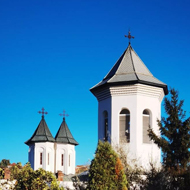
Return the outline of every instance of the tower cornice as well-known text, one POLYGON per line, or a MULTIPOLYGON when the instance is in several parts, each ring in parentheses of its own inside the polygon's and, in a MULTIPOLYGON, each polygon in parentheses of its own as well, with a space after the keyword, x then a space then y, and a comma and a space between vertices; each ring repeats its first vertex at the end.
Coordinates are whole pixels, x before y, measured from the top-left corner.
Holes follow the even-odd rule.
POLYGON ((150 86, 142 84, 132 84, 130 85, 125 85, 117 86, 105 87, 104 89, 98 90, 94 93, 94 94, 98 100, 99 101, 106 100, 104 99, 110 98, 116 96, 129 96, 138 95, 150 97, 159 99, 160 101, 161 102, 164 96, 164 92, 162 88, 154 87, 155 86, 150 86))

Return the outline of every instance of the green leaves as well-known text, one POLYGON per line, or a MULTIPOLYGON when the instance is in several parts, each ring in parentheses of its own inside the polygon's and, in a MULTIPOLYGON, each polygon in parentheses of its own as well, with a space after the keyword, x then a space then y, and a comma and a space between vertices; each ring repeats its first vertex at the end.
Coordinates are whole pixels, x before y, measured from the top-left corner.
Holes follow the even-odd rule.
POLYGON ((98 146, 96 152, 95 158, 92 160, 89 172, 89 177, 88 190, 126 190, 127 181, 123 169, 121 162, 118 157, 118 156, 112 148, 110 144, 107 142, 102 143, 104 142, 99 141, 98 146))
POLYGON ((19 167, 16 165, 11 168, 12 178, 16 179, 17 181, 15 186, 15 190, 21 190, 19 189, 26 190, 65 190, 61 187, 59 187, 59 183, 57 181, 55 176, 50 172, 43 170, 42 168, 38 170, 34 171, 33 170, 30 165, 29 163, 27 164, 21 168, 17 168, 19 167), (49 182, 50 186, 49 188, 48 184, 49 182))
POLYGON ((170 98, 165 98, 164 101, 164 106, 167 116, 166 118, 162 117, 161 121, 158 121, 158 124, 161 136, 156 136, 152 129, 149 129, 149 137, 162 149, 163 155, 163 159, 164 167, 167 168, 174 168, 175 170, 180 169, 178 168, 184 169, 186 168, 190 158, 190 151, 189 153, 190 145, 190 122, 189 118, 185 120, 186 116, 186 112, 182 109, 184 101, 178 99, 178 93, 179 92, 174 89, 170 89, 170 98))
POLYGON ((0 168, 6 168, 9 164, 10 166, 10 161, 6 159, 2 159, 2 161, 0 163, 0 168))

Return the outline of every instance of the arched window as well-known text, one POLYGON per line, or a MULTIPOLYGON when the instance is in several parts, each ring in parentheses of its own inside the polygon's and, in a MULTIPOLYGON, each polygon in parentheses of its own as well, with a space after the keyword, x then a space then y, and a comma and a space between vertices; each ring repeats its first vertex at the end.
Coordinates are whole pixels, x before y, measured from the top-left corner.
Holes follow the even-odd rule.
POLYGON ((71 165, 71 155, 69 153, 69 168, 71 165))
POLYGON ((44 156, 44 148, 43 147, 39 147, 37 151, 38 151, 38 156, 37 157, 39 158, 37 158, 39 161, 39 166, 37 167, 43 167, 45 162, 44 161, 46 160, 44 160, 46 156, 44 156))
POLYGON ((40 152, 40 165, 44 164, 43 163, 43 154, 44 153, 40 152))
POLYGON ((46 150, 47 152, 47 165, 51 165, 52 153, 53 155, 52 151, 53 152, 52 148, 48 147, 46 150))
POLYGON ((65 161, 65 150, 63 148, 59 148, 61 149, 58 149, 59 155, 58 153, 57 160, 58 164, 60 169, 58 170, 64 171, 65 161))
POLYGON ((150 114, 149 110, 145 109, 143 112, 142 118, 143 120, 143 143, 151 143, 150 139, 148 135, 148 130, 150 126, 150 114))
POLYGON ((106 111, 103 112, 104 122, 104 141, 108 141, 108 112, 106 111))
POLYGON ((48 153, 48 166, 50 162, 50 153, 48 153))
POLYGON ((65 165, 64 164, 64 154, 61 154, 61 166, 65 165))
POLYGON ((130 113, 128 109, 124 109, 120 112, 119 117, 120 133, 120 143, 123 143, 130 142, 130 113))

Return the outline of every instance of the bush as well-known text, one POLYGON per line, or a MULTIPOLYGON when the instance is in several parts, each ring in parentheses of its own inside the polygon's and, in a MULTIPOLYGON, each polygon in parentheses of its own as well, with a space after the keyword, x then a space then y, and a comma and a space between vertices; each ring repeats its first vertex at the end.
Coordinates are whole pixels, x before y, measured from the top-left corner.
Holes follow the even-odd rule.
POLYGON ((1 167, 0 170, 0 179, 4 179, 4 171, 1 167))
POLYGON ((21 190, 19 189, 26 190, 43 190, 41 189, 48 190, 61 190, 65 189, 63 187, 59 187, 59 185, 57 181, 55 176, 50 172, 41 169, 34 171, 33 170, 30 165, 31 164, 26 164, 23 168, 19 169, 18 166, 13 166, 13 169, 10 169, 15 172, 13 172, 12 177, 13 177, 17 180, 15 186, 15 190, 21 190))
POLYGON ((0 168, 6 168, 9 164, 10 166, 10 161, 6 159, 2 159, 0 163, 0 168))
POLYGON ((90 166, 89 175, 89 180, 87 189, 92 190, 127 190, 127 182, 126 177, 123 170, 123 167, 120 160, 118 156, 112 148, 110 144, 107 142, 102 143, 104 142, 99 141, 95 157, 92 161, 90 166))

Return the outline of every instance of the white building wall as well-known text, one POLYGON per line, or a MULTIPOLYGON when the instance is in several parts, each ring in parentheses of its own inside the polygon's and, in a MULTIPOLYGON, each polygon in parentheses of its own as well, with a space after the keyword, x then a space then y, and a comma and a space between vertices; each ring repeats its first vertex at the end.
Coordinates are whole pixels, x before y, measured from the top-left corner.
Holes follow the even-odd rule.
POLYGON ((75 146, 70 144, 61 144, 57 143, 56 146, 56 164, 55 164, 56 166, 55 173, 59 171, 61 171, 65 174, 67 175, 70 174, 75 174, 75 146), (64 154, 63 165, 62 167, 61 155, 64 154))
POLYGON ((130 139, 129 148, 127 145, 125 148, 131 159, 134 158, 136 158, 137 154, 136 149, 137 151, 137 139, 136 141, 137 135, 137 131, 138 121, 140 121, 136 119, 137 105, 137 96, 135 95, 131 96, 118 96, 112 97, 112 132, 111 130, 112 142, 111 140, 112 145, 118 145, 119 143, 119 113, 120 113, 122 109, 128 109, 130 113, 130 139))
POLYGON ((33 144, 29 146, 28 156, 28 160, 30 163, 32 168, 34 168, 34 144, 33 144))
POLYGON ((150 165, 149 163, 151 162, 159 166, 160 162, 161 156, 160 150, 157 145, 153 143, 153 141, 152 140, 150 144, 144 143, 143 142, 143 121, 142 114, 145 109, 149 110, 150 112, 150 125, 153 129, 156 134, 159 135, 159 130, 157 122, 157 119, 160 119, 161 107, 161 103, 159 99, 160 98, 153 97, 149 97, 142 95, 138 95, 137 104, 137 118, 141 118, 137 121, 138 123, 137 127, 137 131, 139 131, 140 132, 135 134, 137 134, 136 140, 137 138, 137 145, 136 150, 137 154, 137 158, 141 158, 138 160, 140 161, 140 165, 144 165, 147 169, 150 165))
POLYGON ((54 144, 52 143, 50 147, 49 145, 46 149, 46 159, 45 157, 46 161, 46 171, 49 171, 54 172, 54 144), (49 153, 49 157, 48 155, 49 153))
POLYGON ((110 130, 111 136, 110 142, 115 146, 115 145, 119 144, 119 114, 122 109, 128 109, 130 112, 130 142, 121 146, 124 146, 128 155, 129 159, 136 159, 139 164, 140 165, 148 169, 150 162, 156 162, 159 167, 160 163, 160 158, 161 160, 160 149, 153 142, 149 144, 143 143, 143 120, 142 116, 143 110, 148 109, 151 113, 151 126, 158 135, 159 135, 158 127, 157 123, 157 119, 160 119, 161 107, 161 102, 164 96, 163 88, 161 88, 139 84, 134 84, 136 85, 132 85, 117 87, 113 87, 103 93, 108 95, 106 99, 101 97, 102 92, 96 94, 99 102, 98 117, 99 115, 98 130, 98 138, 102 140, 104 132, 104 125, 102 121, 104 119, 102 115, 103 111, 106 110, 108 111, 108 125, 110 130))
POLYGON ((108 130, 109 132, 108 139, 110 139, 111 131, 111 98, 107 98, 107 99, 100 101, 98 105, 98 139, 103 141, 104 139, 104 114, 103 116, 104 111, 107 111, 108 115, 108 130))
POLYGON ((33 147, 34 151, 31 151, 31 153, 30 160, 29 160, 33 169, 36 170, 40 168, 43 168, 44 170, 54 172, 54 143, 48 142, 45 142, 41 143, 34 143, 33 147), (40 164, 40 153, 42 153, 42 164, 40 164), (49 165, 48 162, 48 152, 49 154, 49 165), (32 163, 34 163, 33 166, 32 165, 32 163))

